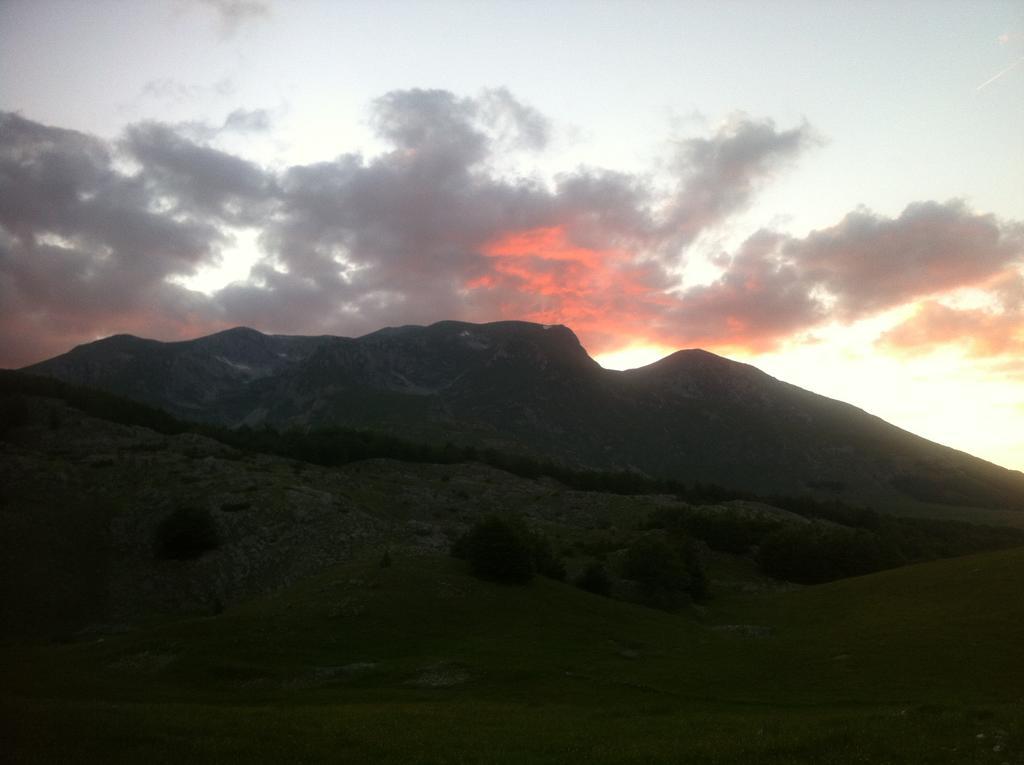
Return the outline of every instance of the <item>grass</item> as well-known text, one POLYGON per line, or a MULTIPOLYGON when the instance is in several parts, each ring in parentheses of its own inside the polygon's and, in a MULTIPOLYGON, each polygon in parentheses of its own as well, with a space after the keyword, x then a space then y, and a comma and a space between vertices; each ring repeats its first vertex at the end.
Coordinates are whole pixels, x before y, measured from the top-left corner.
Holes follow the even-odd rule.
MULTIPOLYGON (((1001 710, 967 713, 891 710, 787 710, 714 711, 642 706, 625 715, 623 708, 570 705, 532 706, 444 701, 254 705, 163 704, 45 705, 30 704, 17 710, 24 725, 37 724, 18 744, 30 743, 53 761, 98 762, 305 762, 460 763, 525 762, 545 763, 584 762, 613 763, 685 762, 718 763, 997 763, 1020 748, 1020 729, 1015 718, 1001 710), (53 728, 39 724, 44 717, 64 719, 61 738, 55 739, 53 728)), ((32 761, 19 755, 25 750, 14 749, 15 761, 32 761)))
POLYGON ((728 600, 701 613, 668 614, 594 596, 559 583, 539 579, 525 587, 504 587, 472 579, 457 560, 397 555, 390 569, 369 560, 337 566, 279 594, 211 617, 167 623, 99 640, 61 645, 7 645, 3 654, 3 738, 13 762, 293 762, 482 763, 486 762, 977 763, 1024 762, 1024 602, 1018 597, 1024 574, 1024 551, 1016 550, 926 564, 745 601, 728 600))

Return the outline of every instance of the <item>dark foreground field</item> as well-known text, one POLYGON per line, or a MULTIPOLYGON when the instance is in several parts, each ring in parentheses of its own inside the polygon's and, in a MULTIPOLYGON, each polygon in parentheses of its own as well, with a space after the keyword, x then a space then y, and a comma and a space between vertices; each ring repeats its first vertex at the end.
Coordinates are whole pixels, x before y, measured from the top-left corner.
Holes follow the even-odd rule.
POLYGON ((745 601, 723 598, 702 609, 670 614, 592 595, 542 578, 522 588, 489 584, 470 577, 460 561, 430 556, 397 557, 387 569, 374 560, 337 566, 289 591, 210 617, 165 623, 99 639, 49 646, 6 644, 2 659, 4 757, 11 762, 296 762, 481 763, 502 762, 889 763, 1024 763, 1024 549, 924 564, 745 601))

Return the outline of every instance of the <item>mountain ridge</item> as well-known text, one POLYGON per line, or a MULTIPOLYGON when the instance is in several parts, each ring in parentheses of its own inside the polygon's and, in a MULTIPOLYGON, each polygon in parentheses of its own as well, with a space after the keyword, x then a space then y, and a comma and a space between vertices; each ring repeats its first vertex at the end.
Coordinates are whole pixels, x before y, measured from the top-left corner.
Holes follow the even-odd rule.
POLYGON ((781 381, 754 367, 699 349, 682 349, 646 366, 626 371, 606 370, 591 358, 569 327, 509 321, 480 324, 446 320, 426 326, 387 327, 360 337, 268 335, 244 326, 189 340, 167 343, 119 335, 79 347, 23 370, 93 386, 164 408, 178 416, 232 426, 319 427, 337 425, 375 429, 431 441, 440 440, 538 454, 584 467, 634 470, 656 476, 713 482, 764 492, 809 492, 883 506, 917 502, 971 506, 1024 508, 1024 475, 916 436, 858 408, 781 381))

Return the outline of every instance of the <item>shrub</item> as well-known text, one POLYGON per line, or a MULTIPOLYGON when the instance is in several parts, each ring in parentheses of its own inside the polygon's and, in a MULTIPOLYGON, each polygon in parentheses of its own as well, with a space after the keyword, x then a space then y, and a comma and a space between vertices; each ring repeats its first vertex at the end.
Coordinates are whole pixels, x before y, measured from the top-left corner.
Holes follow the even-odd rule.
POLYGON ((738 511, 712 510, 697 508, 663 508, 653 512, 648 522, 648 527, 685 532, 691 536, 704 541, 713 550, 735 554, 744 554, 771 532, 779 528, 780 521, 769 517, 747 516, 738 511))
POLYGON ((611 587, 611 581, 605 568, 600 562, 591 562, 575 581, 577 587, 589 592, 606 597, 610 595, 611 587))
POLYGON ((524 529, 529 539, 534 566, 537 573, 543 576, 559 581, 564 581, 566 577, 566 571, 563 561, 555 555, 550 543, 547 538, 538 533, 524 529))
POLYGON ((647 602, 660 608, 674 608, 680 606, 689 598, 700 599, 707 596, 707 580, 698 556, 692 546, 685 543, 671 544, 662 537, 643 536, 628 548, 623 564, 623 571, 626 577, 637 582, 647 602))
POLYGON ((30 419, 28 402, 25 397, 18 395, 9 395, 5 394, 0 397, 0 437, 13 430, 29 423, 30 419))
POLYGON ((558 580, 565 580, 565 569, 561 560, 556 557, 549 542, 543 535, 529 530, 522 522, 491 515, 485 518, 453 543, 451 550, 453 557, 464 559, 469 562, 474 574, 482 578, 505 583, 523 584, 529 581, 535 573, 558 580))
POLYGON ((155 543, 157 557, 166 559, 189 560, 199 558, 205 553, 220 546, 221 540, 215 521, 208 510, 192 508, 179 508, 166 517, 157 527, 155 543))
POLYGON ((814 523, 807 523, 784 528, 768 536, 758 550, 758 563, 765 573, 775 578, 805 584, 814 584, 869 573, 891 565, 880 541, 877 536, 865 530, 814 523))
POLYGON ((474 574, 482 578, 509 584, 525 584, 532 578, 535 568, 530 540, 517 526, 497 516, 489 516, 476 524, 468 533, 453 546, 453 555, 466 558, 474 574))

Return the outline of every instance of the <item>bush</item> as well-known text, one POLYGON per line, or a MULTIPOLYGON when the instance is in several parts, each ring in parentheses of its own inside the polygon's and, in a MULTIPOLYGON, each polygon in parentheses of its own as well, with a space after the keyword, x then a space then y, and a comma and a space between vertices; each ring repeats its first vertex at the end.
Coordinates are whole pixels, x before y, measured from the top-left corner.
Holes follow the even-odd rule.
POLYGON ((5 394, 0 397, 0 437, 17 428, 28 424, 30 419, 28 399, 20 395, 9 395, 5 394))
POLYGON ((530 543, 532 557, 536 572, 542 576, 559 581, 564 581, 566 577, 566 571, 563 561, 555 555, 547 538, 538 533, 523 529, 527 536, 530 543))
POLYGON ((465 558, 469 563, 474 574, 481 578, 509 584, 524 584, 530 581, 535 571, 533 552, 530 541, 518 526, 496 516, 489 516, 476 524, 468 533, 453 546, 452 555, 465 558))
POLYGON ((676 608, 690 599, 701 599, 707 596, 707 580, 698 556, 692 546, 685 543, 671 544, 663 538, 654 536, 643 536, 627 550, 623 565, 623 572, 626 577, 637 582, 641 589, 645 599, 649 604, 662 608, 676 608))
POLYGON ((161 522, 156 531, 156 554, 158 558, 181 560, 190 560, 199 558, 205 553, 220 546, 221 540, 215 521, 208 510, 189 508, 181 508, 174 511, 161 522))
POLYGON ((611 587, 611 581, 605 568, 601 563, 595 561, 590 564, 575 581, 575 585, 579 588, 592 593, 606 597, 610 595, 611 587))
POLYGON ((779 528, 781 522, 774 518, 744 515, 741 511, 711 510, 696 508, 665 508, 653 511, 647 525, 652 528, 661 528, 671 531, 682 531, 691 536, 704 541, 711 549, 732 554, 744 554, 771 532, 779 528))
POLYGON ((481 578, 504 583, 523 584, 529 581, 535 573, 558 580, 565 580, 565 570, 563 562, 554 555, 551 545, 545 537, 528 529, 522 522, 495 516, 488 516, 479 522, 469 531, 453 543, 451 550, 453 557, 464 559, 470 563, 473 573, 481 578))
POLYGON ((864 530, 813 523, 788 526, 768 536, 758 550, 758 562, 763 572, 775 578, 803 584, 815 584, 873 572, 893 564, 877 535, 864 530))

